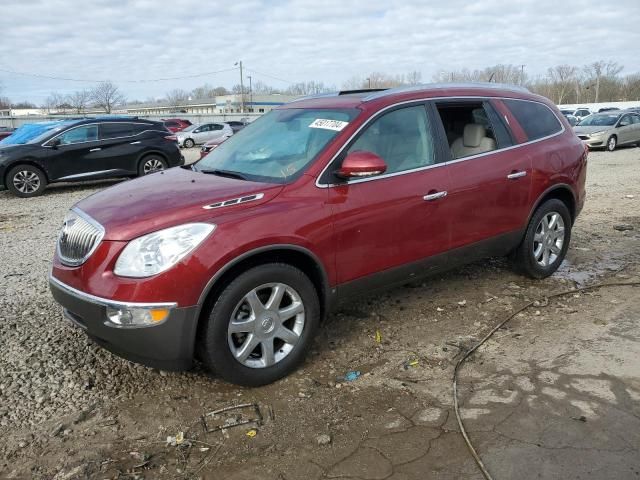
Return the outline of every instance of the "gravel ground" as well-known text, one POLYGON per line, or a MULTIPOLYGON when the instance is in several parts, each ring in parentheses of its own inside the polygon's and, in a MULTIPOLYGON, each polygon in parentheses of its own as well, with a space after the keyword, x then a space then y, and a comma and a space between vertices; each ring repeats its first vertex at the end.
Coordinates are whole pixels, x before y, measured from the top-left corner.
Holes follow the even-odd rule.
MULTIPOLYGON (((30 199, 15 198, 5 191, 0 192, 0 202, 3 207, 0 216, 0 291, 4 293, 0 301, 0 336, 3 346, 0 350, 0 371, 4 372, 0 385, 0 426, 20 427, 37 424, 49 418, 66 415, 96 401, 130 396, 142 388, 151 391, 162 387, 165 378, 152 371, 121 360, 93 346, 82 333, 65 321, 49 292, 47 277, 58 231, 66 212, 80 200, 118 181, 105 181, 78 185, 64 184, 51 186, 43 196, 30 199), (97 382, 102 386, 98 391, 92 388, 97 382)), ((198 158, 198 148, 183 150, 188 164, 198 158)), ((185 378, 185 382, 198 381, 198 376, 185 378)))
MULTIPOLYGON (((391 432, 408 421, 394 409, 404 405, 433 409, 435 420, 452 418, 443 416, 449 402, 451 366, 457 354, 450 341, 469 342, 493 323, 493 318, 523 299, 538 297, 554 289, 595 281, 637 262, 640 194, 637 183, 640 148, 627 148, 612 153, 592 152, 590 158, 587 205, 575 228, 568 260, 557 275, 541 283, 525 280, 509 271, 501 259, 472 265, 423 283, 357 302, 331 316, 321 332, 307 365, 289 378, 261 389, 249 390, 226 385, 198 370, 186 373, 166 373, 129 363, 90 343, 84 334, 66 322, 48 290, 47 276, 58 230, 66 211, 79 200, 115 182, 54 186, 41 197, 25 200, 0 191, 0 292, 4 292, 0 300, 0 435, 7 443, 0 442, 0 478, 93 478, 107 463, 115 469, 100 478, 118 478, 130 461, 142 462, 133 454, 142 448, 131 444, 146 439, 155 444, 198 420, 198 414, 219 406, 248 399, 272 405, 279 413, 276 432, 267 428, 249 446, 243 433, 227 441, 217 460, 219 478, 230 478, 237 466, 250 460, 256 468, 274 468, 271 456, 289 469, 286 478, 302 478, 307 474, 294 465, 299 451, 315 459, 349 456, 344 451, 354 452, 365 436, 380 429, 391 432), (362 383, 337 390, 342 384, 335 379, 355 366, 363 373, 362 383), (613 232, 613 223, 630 223, 636 230, 613 232), (425 370, 413 371, 405 363, 415 356, 425 370), (373 342, 378 328, 383 332, 380 344, 373 342), (84 470, 92 461, 98 470, 84 470)), ((184 459, 165 459, 149 478, 172 478, 183 470, 184 459)), ((184 151, 189 162, 197 158, 197 149, 184 151)), ((450 458, 461 455, 468 460, 463 448, 450 458)), ((311 468, 322 460, 314 460, 304 468, 311 468)), ((255 478, 285 478, 267 474, 255 478)))

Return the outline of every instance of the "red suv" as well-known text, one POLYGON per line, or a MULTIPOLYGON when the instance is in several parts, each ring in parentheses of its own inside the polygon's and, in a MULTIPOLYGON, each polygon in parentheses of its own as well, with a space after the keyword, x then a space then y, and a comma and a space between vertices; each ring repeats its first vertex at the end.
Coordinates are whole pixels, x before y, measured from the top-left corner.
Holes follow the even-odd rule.
POLYGON ((194 165, 170 169, 106 189, 79 202, 66 216, 58 241, 50 280, 51 290, 68 318, 103 346, 125 358, 162 369, 187 369, 195 357, 228 381, 251 386, 269 383, 291 372, 302 360, 320 323, 338 299, 405 282, 483 257, 509 255, 521 271, 534 278, 545 278, 558 268, 569 246, 571 228, 584 203, 587 151, 553 103, 524 89, 493 84, 452 84, 366 92, 352 92, 302 99, 273 110, 234 135, 194 165))

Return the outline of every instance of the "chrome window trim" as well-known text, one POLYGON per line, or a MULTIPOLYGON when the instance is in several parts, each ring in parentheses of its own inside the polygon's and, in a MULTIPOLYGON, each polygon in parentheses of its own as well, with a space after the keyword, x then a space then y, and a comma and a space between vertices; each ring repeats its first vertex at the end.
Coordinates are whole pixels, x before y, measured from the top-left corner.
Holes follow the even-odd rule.
MULTIPOLYGON (((53 148, 47 144, 61 135, 75 129, 87 126, 97 125, 99 130, 99 125, 107 123, 113 124, 114 123, 131 123, 137 125, 151 126, 151 125, 139 122, 94 122, 75 126, 66 130, 60 132, 41 144, 40 146, 47 148, 53 148)), ((153 129, 146 129, 134 135, 131 135, 119 137, 113 137, 106 139, 99 138, 96 140, 84 142, 79 142, 71 144, 66 144, 61 146, 72 145, 78 145, 86 143, 93 143, 102 141, 131 138, 141 135, 147 132, 153 132, 164 133, 168 135, 176 135, 172 132, 153 129)), ((98 129, 98 137, 100 133, 98 129)))
POLYGON ((104 227, 83 211, 74 206, 71 210, 99 231, 99 235, 90 251, 80 260, 69 260, 61 253, 59 245, 59 240, 62 230, 60 232, 56 241, 56 252, 62 263, 67 266, 76 267, 82 265, 95 251, 101 243, 106 233, 104 227))
POLYGON ((316 187, 321 188, 331 188, 331 187, 348 185, 384 179, 400 175, 408 174, 479 158, 499 152, 511 150, 549 139, 562 134, 566 131, 564 125, 553 110, 547 105, 541 101, 508 97, 482 96, 473 95, 473 96, 432 97, 407 100, 389 105, 378 111, 367 119, 344 143, 337 153, 333 156, 317 177, 315 183, 316 187), (408 104, 442 100, 476 100, 489 101, 493 99, 502 100, 511 100, 531 102, 540 104, 546 107, 554 116, 561 127, 561 130, 553 134, 533 140, 486 152, 457 159, 413 169, 396 172, 389 174, 378 175, 370 178, 358 179, 336 184, 332 183, 320 183, 320 180, 328 169, 338 156, 342 154, 348 144, 366 127, 375 119, 379 118, 378 114, 382 113, 392 108, 408 104))
POLYGON ((49 282, 53 284, 67 293, 79 299, 103 306, 117 309, 128 308, 139 308, 146 309, 163 308, 172 309, 177 307, 177 302, 148 303, 126 302, 107 299, 83 292, 66 284, 54 277, 52 272, 49 273, 49 282))

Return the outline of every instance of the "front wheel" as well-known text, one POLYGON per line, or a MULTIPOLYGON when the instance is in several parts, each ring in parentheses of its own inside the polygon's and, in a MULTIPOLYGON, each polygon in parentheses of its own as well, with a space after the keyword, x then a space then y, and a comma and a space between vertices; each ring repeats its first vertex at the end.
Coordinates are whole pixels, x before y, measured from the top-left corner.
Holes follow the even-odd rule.
POLYGON ((550 199, 539 206, 530 221, 523 239, 521 243, 514 252, 513 257, 517 268, 523 273, 533 278, 541 279, 552 275, 558 268, 564 259, 569 245, 571 233, 571 216, 565 203, 557 199, 550 199))
POLYGON ((195 143, 193 139, 186 139, 184 142, 184 147, 187 148, 191 148, 195 146, 195 143))
POLYGON ((198 350, 204 364, 227 381, 235 384, 255 387, 273 382, 292 372, 302 361, 310 346, 320 321, 319 297, 313 284, 302 271, 288 264, 272 263, 254 267, 241 274, 224 289, 209 312, 200 331, 198 350))
POLYGON ((42 194, 47 184, 47 180, 45 174, 37 167, 30 165, 19 165, 12 168, 8 173, 6 179, 7 187, 14 195, 25 198, 34 197, 42 194))
POLYGON ((615 136, 611 136, 607 141, 606 147, 607 151, 609 151, 611 152, 615 150, 617 146, 617 139, 615 136))

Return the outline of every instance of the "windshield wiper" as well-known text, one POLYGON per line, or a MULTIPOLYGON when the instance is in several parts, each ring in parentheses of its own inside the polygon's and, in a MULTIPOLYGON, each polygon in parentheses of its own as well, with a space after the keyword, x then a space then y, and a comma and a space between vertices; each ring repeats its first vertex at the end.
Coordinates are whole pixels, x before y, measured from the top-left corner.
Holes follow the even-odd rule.
POLYGON ((212 174, 232 178, 243 180, 247 180, 246 176, 238 172, 226 170, 217 169, 205 170, 198 170, 198 171, 205 174, 212 174))

